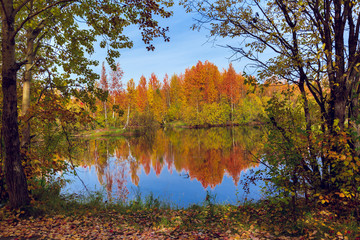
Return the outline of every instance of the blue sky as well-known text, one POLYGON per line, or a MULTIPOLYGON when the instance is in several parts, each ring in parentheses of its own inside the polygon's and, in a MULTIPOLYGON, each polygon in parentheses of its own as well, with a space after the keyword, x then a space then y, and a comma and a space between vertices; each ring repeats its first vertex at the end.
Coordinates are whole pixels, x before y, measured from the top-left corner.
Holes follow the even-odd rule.
MULTIPOLYGON (((134 47, 130 49, 123 49, 121 52, 121 57, 115 62, 119 62, 124 72, 123 83, 125 83, 132 78, 137 84, 142 74, 148 79, 153 71, 157 76, 161 82, 167 72, 170 78, 175 72, 177 74, 184 73, 186 69, 196 64, 199 60, 203 61, 207 60, 217 65, 220 71, 227 67, 231 61, 229 59, 233 53, 228 49, 216 45, 219 44, 224 44, 231 41, 232 45, 237 44, 237 40, 231 39, 224 40, 220 39, 216 42, 209 42, 208 37, 209 31, 203 30, 200 32, 189 29, 194 22, 196 15, 187 13, 182 6, 175 5, 172 9, 175 13, 170 19, 159 20, 161 26, 169 26, 170 30, 167 35, 170 36, 170 42, 165 42, 161 39, 154 40, 155 51, 151 52, 147 51, 145 46, 142 42, 140 33, 136 27, 129 28, 127 35, 134 41, 134 47)), ((106 55, 106 50, 98 48, 93 57, 102 63, 105 59, 106 55)), ((243 61, 236 61, 232 62, 234 67, 237 72, 243 72, 246 64, 245 60, 243 61)), ((101 69, 101 64, 95 70, 100 74, 101 69)))

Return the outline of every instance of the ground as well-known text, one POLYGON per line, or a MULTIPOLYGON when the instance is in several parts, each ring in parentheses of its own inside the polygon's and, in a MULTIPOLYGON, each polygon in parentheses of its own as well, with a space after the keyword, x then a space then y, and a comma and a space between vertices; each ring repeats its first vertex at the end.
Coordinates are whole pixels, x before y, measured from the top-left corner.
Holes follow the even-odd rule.
POLYGON ((5 207, 0 209, 0 239, 360 239, 347 230, 340 232, 335 229, 320 233, 316 228, 311 228, 315 221, 300 231, 293 228, 286 230, 277 226, 270 222, 261 224, 261 218, 254 219, 241 209, 233 206, 225 206, 215 209, 208 206, 189 209, 139 209, 129 208, 120 210, 112 208, 93 211, 50 215, 46 213, 36 217, 26 215, 25 211, 11 211, 5 207))

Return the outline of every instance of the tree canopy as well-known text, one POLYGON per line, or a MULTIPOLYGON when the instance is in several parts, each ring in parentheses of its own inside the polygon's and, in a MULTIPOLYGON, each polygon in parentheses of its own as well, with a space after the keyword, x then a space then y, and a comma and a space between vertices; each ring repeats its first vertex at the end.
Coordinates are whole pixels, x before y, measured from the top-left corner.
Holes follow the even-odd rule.
POLYGON ((163 37, 165 41, 170 41, 166 34, 167 28, 161 27, 153 16, 166 18, 171 16, 171 12, 164 8, 172 6, 172 1, 162 0, 151 0, 141 1, 137 0, 97 1, 88 0, 84 1, 62 0, 47 1, 21 0, 1 0, 1 11, 2 75, 3 107, 2 116, 2 124, 5 147, 5 168, 6 180, 11 206, 16 207, 26 205, 29 201, 25 177, 21 163, 17 105, 17 74, 23 65, 27 65, 26 70, 30 75, 35 65, 47 72, 55 74, 55 77, 50 79, 52 83, 58 83, 59 89, 68 92, 74 90, 68 86, 85 83, 96 76, 91 71, 88 67, 97 63, 86 58, 86 54, 92 54, 94 50, 93 44, 97 41, 96 36, 103 36, 99 46, 107 49, 107 61, 114 66, 114 58, 119 56, 119 49, 132 46, 131 40, 123 33, 126 26, 137 25, 141 31, 142 39, 147 46, 147 50, 155 50, 151 40, 157 37, 163 37), (79 77, 75 83, 71 80, 72 74, 85 75, 85 78, 79 77), (56 74, 59 67, 63 70, 63 74, 56 74))
MULTIPOLYGON (((269 135, 273 149, 266 156, 274 168, 269 172, 278 176, 276 182, 281 189, 287 189, 295 195, 298 190, 305 191, 309 188, 315 191, 322 191, 327 196, 347 196, 351 199, 358 199, 359 188, 357 189, 359 169, 359 85, 360 47, 359 43, 360 21, 359 13, 360 5, 357 1, 317 0, 306 1, 274 0, 265 1, 249 0, 231 1, 227 0, 211 1, 183 0, 182 3, 188 11, 195 11, 200 15, 193 27, 209 29, 210 36, 237 39, 240 43, 225 46, 234 51, 237 59, 246 58, 250 60, 258 72, 258 79, 263 82, 271 82, 286 81, 297 86, 301 94, 297 107, 285 99, 274 98, 269 102, 268 119, 272 124, 273 135, 269 135)), ((287 92, 287 97, 291 98, 291 94, 287 92)))
POLYGON ((249 58, 258 69, 260 79, 286 80, 296 84, 303 90, 306 86, 321 108, 323 118, 327 121, 327 125, 331 128, 337 118, 339 126, 343 129, 348 113, 357 119, 356 107, 352 104, 356 103, 359 87, 358 68, 360 64, 359 51, 359 30, 360 26, 359 9, 359 4, 351 1, 271 1, 232 1, 223 0, 215 2, 205 1, 182 1, 189 11, 197 11, 201 17, 194 26, 198 28, 209 26, 211 36, 217 36, 242 39, 244 44, 238 46, 226 45, 237 53, 239 57, 249 58), (324 92, 324 86, 329 86, 330 93, 324 92), (264 52, 271 56, 266 59, 264 52))

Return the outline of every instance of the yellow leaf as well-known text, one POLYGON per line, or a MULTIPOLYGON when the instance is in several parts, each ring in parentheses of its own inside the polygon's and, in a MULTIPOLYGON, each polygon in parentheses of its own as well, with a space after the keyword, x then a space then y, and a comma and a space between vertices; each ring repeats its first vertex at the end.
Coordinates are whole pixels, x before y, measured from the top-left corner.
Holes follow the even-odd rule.
POLYGON ((356 170, 357 168, 357 167, 352 161, 350 164, 353 169, 356 170))

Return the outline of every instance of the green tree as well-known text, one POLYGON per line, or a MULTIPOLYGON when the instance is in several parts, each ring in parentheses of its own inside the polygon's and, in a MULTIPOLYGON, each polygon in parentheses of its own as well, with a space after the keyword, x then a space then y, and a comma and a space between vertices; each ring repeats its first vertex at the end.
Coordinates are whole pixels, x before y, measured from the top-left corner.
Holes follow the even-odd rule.
MULTIPOLYGON (((121 33, 125 27, 136 23, 142 31, 143 40, 149 50, 155 49, 151 42, 155 37, 164 37, 165 41, 170 40, 165 34, 167 29, 159 26, 157 21, 153 19, 154 14, 165 18, 171 15, 162 5, 171 7, 172 1, 153 0, 139 1, 128 0, 122 1, 82 1, 64 0, 44 1, 24 0, 20 1, 8 0, 1 0, 1 15, 2 71, 2 80, 3 102, 2 121, 3 135, 5 146, 5 170, 6 184, 11 206, 15 208, 28 204, 29 200, 25 175, 21 163, 17 105, 17 74, 24 64, 28 64, 28 59, 15 54, 22 40, 19 35, 26 30, 25 26, 44 14, 51 14, 68 12, 73 17, 65 18, 70 25, 77 18, 84 20, 91 30, 85 31, 83 35, 73 35, 72 29, 80 29, 79 24, 68 30, 67 34, 54 35, 65 40, 79 38, 79 41, 72 41, 70 45, 71 54, 78 54, 83 56, 82 47, 78 48, 80 42, 86 42, 87 37, 91 39, 92 35, 102 35, 106 37, 99 45, 104 48, 108 46, 108 62, 113 63, 113 58, 119 56, 118 48, 131 47, 131 40, 125 35, 121 33)), ((64 63, 65 54, 57 60, 68 75, 72 73, 71 69, 77 66, 68 59, 64 63)), ((56 29, 56 24, 52 26, 56 29)))

